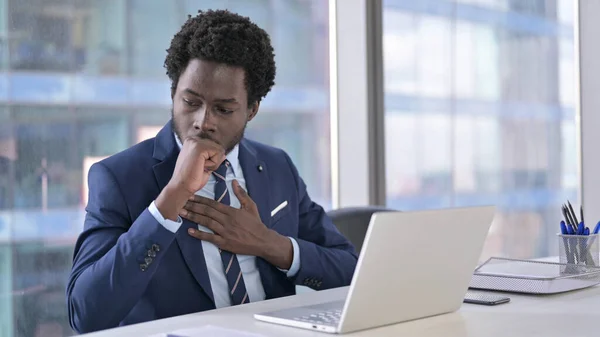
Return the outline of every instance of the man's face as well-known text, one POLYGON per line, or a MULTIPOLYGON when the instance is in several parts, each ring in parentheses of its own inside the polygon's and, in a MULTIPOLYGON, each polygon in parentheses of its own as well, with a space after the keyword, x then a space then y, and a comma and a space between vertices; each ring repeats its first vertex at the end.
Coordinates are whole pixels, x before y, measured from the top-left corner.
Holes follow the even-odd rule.
POLYGON ((172 122, 175 131, 182 143, 187 137, 194 136, 211 140, 223 146, 228 154, 239 142, 243 136, 246 125, 257 113, 259 104, 257 103, 248 106, 247 93, 244 82, 245 78, 245 73, 243 69, 213 62, 196 59, 192 59, 180 77, 173 98, 172 122))

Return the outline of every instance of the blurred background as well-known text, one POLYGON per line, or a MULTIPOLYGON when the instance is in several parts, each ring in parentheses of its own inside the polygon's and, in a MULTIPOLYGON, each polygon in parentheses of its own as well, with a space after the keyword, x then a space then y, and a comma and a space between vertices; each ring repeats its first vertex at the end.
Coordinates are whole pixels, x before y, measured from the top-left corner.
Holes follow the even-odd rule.
MULTIPOLYGON (((87 196, 86 175, 91 164, 152 136, 170 119, 169 83, 162 65, 171 39, 189 15, 200 9, 228 9, 249 17, 271 35, 277 62, 276 86, 262 104, 258 117, 248 126, 247 137, 287 150, 307 184, 311 197, 329 210, 332 206, 329 82, 329 5, 327 0, 178 0, 174 1, 110 0, 0 0, 0 336, 73 336, 68 324, 64 288, 71 265, 73 246, 82 226, 87 196)), ((574 19, 574 0, 383 0, 383 54, 385 85, 385 160, 387 207, 409 210, 496 203, 500 211, 486 243, 484 255, 530 258, 557 254, 554 239, 560 204, 567 199, 579 203, 579 168, 576 117, 574 19)))

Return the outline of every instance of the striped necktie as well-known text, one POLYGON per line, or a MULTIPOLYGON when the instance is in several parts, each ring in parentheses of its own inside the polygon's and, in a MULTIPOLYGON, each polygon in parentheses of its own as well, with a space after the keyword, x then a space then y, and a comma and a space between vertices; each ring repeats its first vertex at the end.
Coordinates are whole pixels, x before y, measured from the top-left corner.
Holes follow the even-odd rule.
MULTIPOLYGON (((229 287, 232 305, 236 305, 240 304, 249 303, 249 300, 243 277, 239 263, 236 255, 227 251, 219 249, 224 269, 225 274, 229 287)), ((226 159, 216 171, 212 172, 216 179, 215 190, 215 200, 216 200, 226 205, 230 205, 230 198, 226 181, 227 168, 229 167, 229 163, 226 159)))

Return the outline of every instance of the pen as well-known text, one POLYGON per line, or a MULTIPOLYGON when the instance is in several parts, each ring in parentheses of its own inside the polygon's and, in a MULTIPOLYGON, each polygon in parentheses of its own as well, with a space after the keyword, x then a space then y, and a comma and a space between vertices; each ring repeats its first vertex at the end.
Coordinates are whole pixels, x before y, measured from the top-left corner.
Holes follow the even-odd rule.
POLYGON ((563 214, 567 223, 568 234, 575 234, 576 232, 576 225, 571 217, 567 207, 568 206, 564 205, 562 207, 563 214))
POLYGON ((571 226, 572 222, 568 213, 566 206, 563 204, 561 207, 562 212, 568 228, 571 226))
MULTIPOLYGON (((573 259, 574 257, 571 251, 568 238, 565 236, 563 236, 563 241, 565 252, 567 259, 567 263, 569 264, 573 264, 573 259)), ((566 229, 571 227, 567 227, 564 221, 561 221, 560 226, 562 235, 568 234, 569 231, 566 229)))
POLYGON ((576 227, 579 222, 576 216, 572 206, 570 202, 571 201, 567 201, 568 206, 574 221, 574 224, 576 227))
POLYGON ((599 221, 593 231, 593 234, 598 234, 600 229, 600 223, 599 221))
POLYGON ((570 223, 568 215, 567 216, 565 205, 563 205, 565 204, 561 205, 561 211, 565 220, 565 221, 568 226, 570 223))
POLYGON ((571 213, 567 206, 566 209, 567 209, 567 213, 569 216, 571 220, 571 226, 572 224, 574 234, 577 235, 578 233, 578 227, 579 227, 577 219, 575 218, 573 213, 571 213))
POLYGON ((561 221, 560 224, 561 233, 564 235, 568 234, 567 228, 564 221, 561 221))

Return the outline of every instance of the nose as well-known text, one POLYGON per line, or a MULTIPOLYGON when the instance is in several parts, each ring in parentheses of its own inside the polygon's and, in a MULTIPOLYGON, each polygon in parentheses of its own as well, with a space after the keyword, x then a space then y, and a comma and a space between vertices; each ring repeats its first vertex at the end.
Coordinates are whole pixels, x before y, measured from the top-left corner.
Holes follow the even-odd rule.
POLYGON ((199 113, 198 113, 194 123, 194 128, 198 131, 204 132, 208 132, 212 133, 212 132, 216 131, 216 120, 214 115, 210 111, 210 109, 200 109, 199 113))

